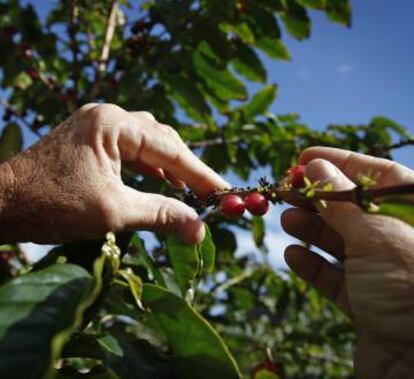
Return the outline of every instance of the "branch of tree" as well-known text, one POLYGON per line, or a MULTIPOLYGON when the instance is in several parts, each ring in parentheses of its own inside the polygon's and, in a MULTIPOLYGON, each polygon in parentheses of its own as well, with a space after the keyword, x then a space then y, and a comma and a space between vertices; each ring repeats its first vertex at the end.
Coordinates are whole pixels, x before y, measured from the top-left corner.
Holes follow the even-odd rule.
POLYGON ((101 82, 106 70, 108 59, 109 59, 110 47, 113 37, 116 25, 116 18, 118 10, 118 0, 112 0, 110 3, 110 8, 107 20, 106 28, 105 32, 104 41, 101 52, 96 73, 95 81, 91 91, 90 97, 93 99, 99 95, 101 88, 101 82))

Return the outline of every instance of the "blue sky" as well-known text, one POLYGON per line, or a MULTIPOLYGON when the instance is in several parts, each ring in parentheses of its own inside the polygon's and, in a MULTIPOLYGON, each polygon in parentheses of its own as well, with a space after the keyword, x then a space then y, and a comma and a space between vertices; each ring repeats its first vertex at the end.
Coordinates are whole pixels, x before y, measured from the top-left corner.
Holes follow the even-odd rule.
MULTIPOLYGON (((321 12, 311 12, 313 24, 311 37, 309 41, 297 42, 285 34, 285 39, 293 58, 291 62, 275 62, 265 58, 265 63, 268 68, 270 82, 279 84, 279 97, 270 110, 276 113, 298 112, 304 122, 315 128, 322 128, 331 123, 367 123, 373 116, 382 115, 390 117, 406 126, 414 134, 414 24, 411 19, 414 12, 414 1, 406 0, 353 0, 352 4, 353 10, 353 23, 350 29, 331 23, 321 12)), ((279 222, 280 209, 276 208, 265 217, 271 231, 266 238, 268 245, 272 247, 271 260, 275 267, 283 267, 282 252, 285 246, 294 240, 281 232, 279 222)), ((414 147, 402 149, 395 156, 396 160, 414 169, 414 147)), ((238 233, 239 246, 243 246, 242 252, 251 251, 255 249, 248 234, 238 233)), ((35 1, 36 5, 44 11, 45 2, 35 1)), ((33 141, 31 136, 27 142, 33 141)))
MULTIPOLYGON (((287 44, 291 51, 293 60, 288 63, 267 61, 271 81, 279 84, 280 96, 272 108, 275 113, 298 112, 302 117, 303 121, 316 128, 321 128, 330 123, 363 123, 369 121, 372 116, 383 115, 393 118, 414 132, 414 25, 412 18, 414 11, 414 2, 409 0, 396 0, 391 2, 384 0, 353 0, 352 4, 353 10, 353 20, 352 27, 348 29, 328 21, 323 13, 311 12, 313 22, 312 35, 309 41, 297 42, 286 36, 287 44)), ((414 149, 408 148, 396 155, 396 159, 414 169, 414 149)))

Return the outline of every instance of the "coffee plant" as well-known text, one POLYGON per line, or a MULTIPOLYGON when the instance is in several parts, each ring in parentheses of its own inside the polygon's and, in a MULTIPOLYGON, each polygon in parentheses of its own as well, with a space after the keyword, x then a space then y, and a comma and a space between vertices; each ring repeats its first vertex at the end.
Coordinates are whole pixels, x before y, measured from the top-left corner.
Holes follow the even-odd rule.
POLYGON ((0 245, 0 378, 181 378, 344 378, 352 376, 352 356, 355 340, 354 328, 344 315, 291 273, 275 271, 269 266, 265 242, 266 226, 262 215, 280 202, 300 199, 324 204, 326 200, 353 201, 368 211, 392 215, 413 224, 412 203, 397 196, 413 192, 412 186, 381 188, 371 187, 371 176, 364 176, 355 190, 336 192, 308 181, 296 160, 301 150, 312 145, 335 146, 390 159, 393 150, 414 142, 405 128, 387 117, 375 117, 364 125, 330 125, 320 132, 309 127, 295 114, 272 114, 267 110, 277 97, 278 85, 268 83, 262 53, 273 59, 290 60, 290 54, 284 42, 283 33, 301 41, 311 37, 310 9, 324 12, 330 21, 350 27, 351 11, 348 0, 159 0, 138 2, 123 0, 67 0, 50 3, 48 13, 40 18, 36 2, 1 0, 0 5, 0 37, 1 103, 3 107, 3 128, 0 140, 0 160, 6 160, 22 150, 24 129, 41 139, 84 102, 113 102, 128 110, 147 110, 159 120, 175 127, 185 142, 211 167, 222 174, 232 172, 245 182, 257 168, 266 168, 272 177, 242 188, 234 188, 199 199, 191 193, 182 193, 149 176, 135 176, 126 168, 123 173, 125 183, 141 190, 174 196, 195 207, 208 226, 205 240, 197 246, 187 246, 172 238, 154 234, 156 242, 149 248, 139 233, 109 234, 101 241, 82 241, 55 247, 39 262, 28 262, 19 245, 0 245), (236 256, 236 230, 250 230, 259 254, 236 256), (247 89, 248 82, 261 86, 254 94, 247 89))

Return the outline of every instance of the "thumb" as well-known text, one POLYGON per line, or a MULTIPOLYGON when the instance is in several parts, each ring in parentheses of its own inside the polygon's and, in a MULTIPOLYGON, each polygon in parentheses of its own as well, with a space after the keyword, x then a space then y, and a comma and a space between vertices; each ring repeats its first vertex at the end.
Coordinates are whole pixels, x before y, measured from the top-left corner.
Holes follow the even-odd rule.
MULTIPOLYGON (((326 207, 317 204, 317 208, 324 221, 344 237, 353 230, 352 224, 362 216, 362 210, 355 204, 350 202, 332 201, 328 201, 326 207)), ((311 182, 319 181, 321 185, 331 183, 334 191, 348 190, 354 188, 355 184, 349 179, 334 165, 328 161, 323 159, 315 159, 307 163, 305 175, 311 182)))
POLYGON ((162 195, 145 193, 137 191, 129 187, 125 186, 122 191, 120 205, 119 209, 121 210, 120 220, 121 228, 128 230, 145 230, 163 233, 172 234, 187 244, 193 245, 199 243, 204 239, 205 233, 204 225, 196 212, 191 208, 182 202, 162 195))

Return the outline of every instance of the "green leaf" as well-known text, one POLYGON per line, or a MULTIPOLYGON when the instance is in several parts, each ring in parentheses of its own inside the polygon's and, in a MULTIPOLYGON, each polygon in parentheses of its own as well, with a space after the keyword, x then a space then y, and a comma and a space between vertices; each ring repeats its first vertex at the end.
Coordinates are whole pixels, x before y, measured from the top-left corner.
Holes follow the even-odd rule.
POLYGON ((239 22, 238 23, 232 24, 223 24, 222 26, 224 30, 233 32, 235 34, 244 42, 249 45, 253 45, 255 42, 255 38, 253 33, 246 22, 239 22))
POLYGON ((172 379, 172 370, 166 357, 164 356, 148 342, 119 331, 97 335, 93 335, 85 333, 80 333, 74 336, 66 345, 63 353, 63 357, 68 358, 73 357, 90 358, 103 361, 106 368, 111 372, 113 372, 123 379, 136 379, 139 372, 139 379, 172 379))
POLYGON ((170 262, 175 274, 176 280, 184 296, 186 294, 188 289, 192 287, 196 274, 199 272, 200 264, 196 246, 186 245, 174 237, 169 237, 167 240, 167 249, 170 262))
POLYGON ((212 237, 211 232, 207 224, 205 224, 205 237, 201 243, 197 247, 199 250, 199 255, 202 261, 203 265, 203 270, 206 272, 212 272, 214 268, 215 260, 215 246, 212 237))
POLYGON ((327 15, 329 19, 336 22, 347 26, 351 26, 351 6, 349 0, 328 0, 326 5, 326 9, 327 15))
POLYGON ((163 277, 159 269, 155 266, 153 261, 146 249, 144 243, 136 232, 131 239, 131 245, 137 250, 138 258, 142 258, 143 264, 151 274, 157 284, 162 286, 167 287, 163 277))
POLYGON ((244 44, 238 44, 237 48, 237 52, 235 56, 231 61, 235 70, 241 75, 247 79, 253 81, 264 83, 266 80, 266 70, 262 62, 257 55, 253 49, 248 46, 244 44))
POLYGON ((234 359, 223 341, 210 324, 189 305, 183 300, 160 287, 149 284, 144 284, 143 301, 152 311, 149 316, 158 327, 164 333, 173 352, 171 359, 177 377, 184 379, 212 379, 224 379, 241 378, 241 374, 234 359))
POLYGON ((411 199, 397 198, 389 198, 382 200, 379 205, 379 209, 370 211, 374 214, 385 215, 393 217, 401 220, 414 227, 414 203, 411 199))
POLYGON ((253 239, 257 247, 261 247, 263 245, 265 233, 265 223, 263 217, 258 217, 254 216, 253 218, 252 216, 252 229, 253 239))
POLYGON ((287 30, 295 39, 302 40, 310 37, 311 27, 311 21, 305 8, 300 5, 294 0, 287 0, 288 9, 286 13, 282 15, 282 19, 285 24, 287 30))
POLYGON ((247 95, 247 91, 245 85, 234 76, 227 68, 222 66, 219 62, 209 46, 203 40, 199 45, 193 54, 193 63, 195 71, 200 77, 205 86, 207 86, 218 99, 226 102, 233 99, 240 100, 246 99, 247 95))
POLYGON ((40 378, 50 369, 54 359, 58 358, 60 351, 70 332, 81 324, 83 312, 97 296, 95 281, 89 273, 79 266, 68 264, 57 264, 43 270, 18 277, 10 282, 0 289, 0 377, 9 378, 15 377, 34 378, 40 378))
POLYGON ((0 140, 0 161, 4 161, 10 158, 21 151, 23 144, 23 138, 22 134, 21 129, 18 125, 14 123, 9 123, 3 130, 0 140))
POLYGON ((167 77, 166 80, 170 87, 172 93, 172 97, 174 98, 187 114, 190 117, 198 121, 204 121, 211 122, 211 112, 210 108, 206 102, 202 92, 198 88, 190 79, 181 75, 176 75, 167 77))
POLYGON ((253 120, 256 116, 264 114, 275 99, 277 93, 277 89, 276 85, 270 85, 265 87, 260 90, 255 94, 250 102, 245 106, 241 108, 244 112, 245 118, 248 120, 253 120))
POLYGON ((370 126, 374 128, 390 129, 391 130, 395 132, 402 137, 408 139, 412 138, 412 136, 408 130, 405 127, 391 119, 387 117, 382 116, 378 116, 373 118, 370 122, 370 126))
POLYGON ((286 60, 290 60, 291 58, 290 52, 282 41, 278 39, 267 38, 263 38, 257 43, 257 47, 265 52, 269 57, 277 59, 286 60))

